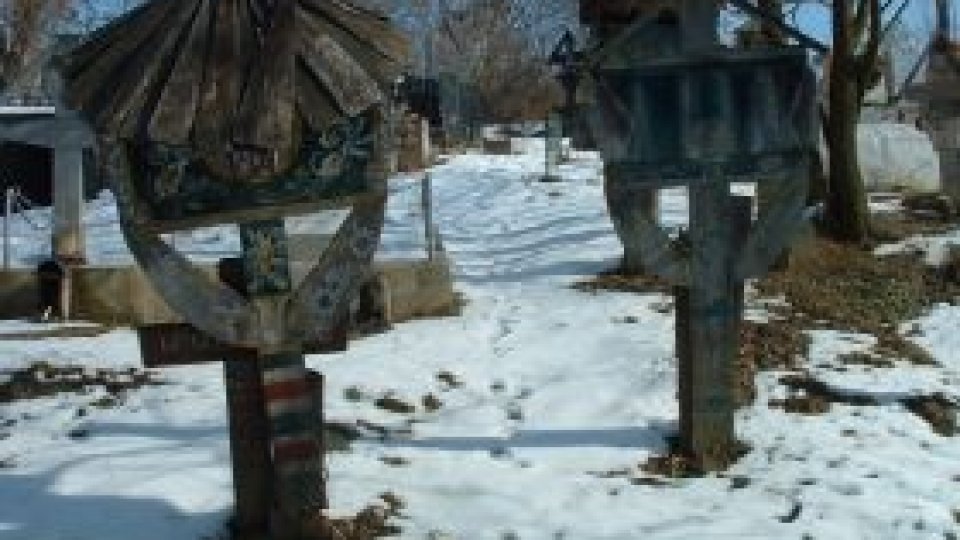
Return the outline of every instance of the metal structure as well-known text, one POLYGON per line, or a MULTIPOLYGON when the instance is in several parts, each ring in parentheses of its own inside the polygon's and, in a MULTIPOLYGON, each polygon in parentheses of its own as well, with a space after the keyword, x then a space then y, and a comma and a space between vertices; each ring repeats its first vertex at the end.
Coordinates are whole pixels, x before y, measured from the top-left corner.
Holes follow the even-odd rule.
POLYGON ((68 101, 88 119, 98 134, 104 169, 115 194, 127 244, 162 298, 194 327, 223 346, 228 362, 246 362, 247 367, 225 369, 231 404, 246 404, 231 413, 239 521, 250 529, 241 533, 277 539, 316 538, 323 525, 322 510, 327 504, 314 388, 303 358, 313 344, 337 341, 352 297, 372 273, 371 264, 381 231, 386 196, 381 114, 407 45, 382 16, 343 0, 219 0, 153 0, 102 29, 64 59, 63 70, 68 101), (160 238, 159 233, 221 223, 238 223, 244 254, 218 283, 208 278, 160 238), (351 211, 313 268, 299 284, 291 278, 284 216, 347 206, 351 211), (269 441, 266 451, 256 441, 269 441))
POLYGON ((663 22, 672 21, 679 46, 676 53, 601 67, 593 72, 598 100, 593 121, 603 155, 608 186, 615 186, 624 240, 633 242, 645 268, 677 285, 677 351, 679 369, 681 446, 703 470, 724 469, 735 457, 733 379, 742 310, 743 280, 762 275, 781 253, 804 221, 809 164, 816 147, 815 82, 803 49, 785 48, 735 52, 715 44, 716 6, 712 2, 677 0, 667 13, 653 14, 663 22), (651 191, 674 186, 687 186, 690 200, 690 226, 685 241, 673 241, 652 221, 645 206, 651 191), (731 182, 771 182, 774 195, 754 223, 751 218, 751 204, 731 195, 731 182))

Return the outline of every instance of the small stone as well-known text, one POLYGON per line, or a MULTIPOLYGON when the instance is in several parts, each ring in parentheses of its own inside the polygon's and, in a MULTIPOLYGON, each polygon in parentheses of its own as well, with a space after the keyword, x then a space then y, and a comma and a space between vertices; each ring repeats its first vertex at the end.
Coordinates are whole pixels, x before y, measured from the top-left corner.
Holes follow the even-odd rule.
POLYGON ((443 383, 449 388, 457 388, 463 385, 462 381, 454 374, 448 371, 441 371, 435 376, 439 381, 443 383))
POLYGON ((351 402, 357 402, 362 401, 366 398, 366 394, 359 388, 355 386, 350 386, 344 389, 343 394, 344 399, 351 402))
POLYGON ((792 523, 796 521, 799 517, 802 511, 802 504, 798 502, 793 505, 790 511, 787 515, 778 517, 778 520, 782 523, 792 523))
POLYGON ((735 476, 731 478, 731 482, 730 489, 734 490, 743 489, 747 487, 751 484, 751 480, 749 477, 741 476, 735 476))
POLYGON ((416 408, 412 405, 392 396, 388 395, 377 399, 373 404, 378 408, 399 414, 411 414, 415 412, 416 408))
POLYGON ((443 405, 442 401, 433 394, 428 394, 422 397, 422 404, 424 408, 427 412, 434 412, 440 409, 443 405))
POLYGON ((392 467, 400 467, 405 466, 409 464, 409 460, 405 458, 398 456, 382 456, 378 459, 385 464, 392 467))

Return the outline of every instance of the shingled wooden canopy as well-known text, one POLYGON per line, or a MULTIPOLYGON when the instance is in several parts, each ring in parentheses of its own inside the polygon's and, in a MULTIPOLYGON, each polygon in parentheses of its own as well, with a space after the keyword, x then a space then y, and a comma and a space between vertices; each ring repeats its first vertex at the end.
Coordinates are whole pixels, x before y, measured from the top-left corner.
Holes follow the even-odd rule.
POLYGON ((128 154, 129 177, 142 221, 164 230, 281 214, 292 208, 343 199, 366 189, 371 163, 376 162, 376 105, 383 102, 407 55, 407 41, 379 13, 358 7, 345 0, 152 0, 106 27, 61 60, 68 104, 82 113, 102 138, 121 144, 128 154))
MULTIPOLYGON (((277 171, 290 163, 302 126, 319 133, 340 117, 357 115, 383 99, 387 85, 396 77, 408 51, 406 41, 380 14, 341 0, 152 0, 96 33, 87 42, 64 58, 63 72, 68 103, 86 116, 97 132, 121 140, 141 140, 194 147, 213 170, 237 177, 237 171, 221 163, 225 146, 273 149, 282 159, 270 167, 277 171)), ((260 170, 239 176, 269 172, 260 170)))

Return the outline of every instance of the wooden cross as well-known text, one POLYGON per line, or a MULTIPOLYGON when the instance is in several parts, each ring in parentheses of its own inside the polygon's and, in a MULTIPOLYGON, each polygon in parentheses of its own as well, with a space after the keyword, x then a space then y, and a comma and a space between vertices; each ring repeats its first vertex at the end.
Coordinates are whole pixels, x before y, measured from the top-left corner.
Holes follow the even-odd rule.
POLYGON ((738 351, 744 280, 762 275, 787 245, 804 220, 810 158, 817 147, 813 80, 803 51, 788 48, 758 52, 734 52, 716 48, 712 38, 716 12, 711 2, 681 0, 681 34, 685 45, 680 54, 648 60, 637 66, 599 69, 596 74, 599 107, 594 121, 605 162, 607 181, 624 199, 621 204, 641 206, 643 194, 665 187, 687 186, 690 203, 689 232, 685 242, 672 241, 641 208, 625 213, 624 224, 647 269, 676 284, 681 447, 704 470, 724 469, 735 456, 733 369, 738 351), (770 182, 773 201, 752 224, 750 201, 730 194, 732 182, 770 182))

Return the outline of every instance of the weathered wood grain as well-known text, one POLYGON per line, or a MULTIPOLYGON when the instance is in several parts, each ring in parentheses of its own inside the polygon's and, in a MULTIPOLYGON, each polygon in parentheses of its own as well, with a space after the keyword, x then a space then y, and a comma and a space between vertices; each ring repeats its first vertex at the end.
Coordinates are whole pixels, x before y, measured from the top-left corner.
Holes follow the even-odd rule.
POLYGON ((743 246, 734 271, 735 279, 744 280, 763 276, 789 246, 797 234, 808 221, 807 195, 809 188, 809 160, 802 159, 790 169, 791 177, 789 181, 780 182, 768 181, 764 182, 766 195, 770 197, 769 203, 763 206, 758 220, 743 246))
POLYGON ((183 53, 173 60, 171 70, 165 84, 158 89, 156 106, 150 111, 147 130, 147 135, 150 139, 167 142, 187 140, 198 112, 208 43, 207 32, 213 11, 212 0, 199 0, 196 15, 193 19, 183 43, 183 53))
POLYGON ((381 16, 343 1, 290 0, 152 0, 95 35, 62 60, 68 102, 94 124, 96 132, 122 139, 142 138, 167 144, 192 145, 214 173, 227 179, 257 179, 283 171, 293 158, 302 127, 321 132, 340 116, 358 114, 385 101, 385 91, 402 68, 409 49, 406 39, 381 16), (273 155, 272 161, 239 168, 224 149, 229 147, 262 149, 273 155))
POLYGON ((286 309, 286 327, 291 339, 300 342, 311 342, 323 338, 318 332, 325 333, 344 318, 349 300, 372 273, 372 260, 378 245, 383 224, 386 201, 385 187, 381 187, 378 192, 355 204, 351 213, 331 240, 314 269, 305 278, 288 302, 286 309))

